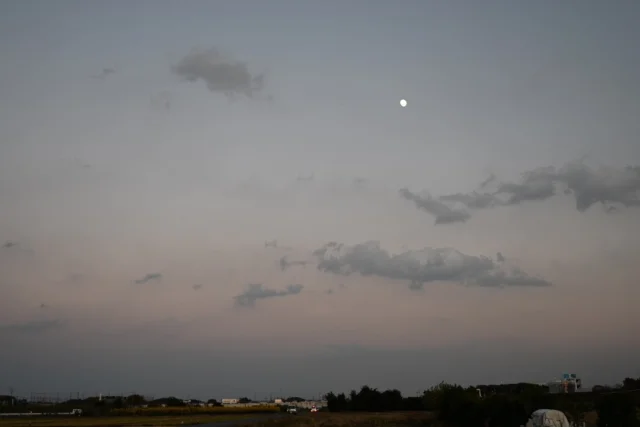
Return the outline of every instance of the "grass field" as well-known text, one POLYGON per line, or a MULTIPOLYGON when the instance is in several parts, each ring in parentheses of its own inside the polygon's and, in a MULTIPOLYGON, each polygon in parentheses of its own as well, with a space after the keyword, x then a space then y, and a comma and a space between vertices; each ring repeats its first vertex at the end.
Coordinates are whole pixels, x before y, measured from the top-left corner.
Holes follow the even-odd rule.
POLYGON ((256 414, 235 414, 231 415, 196 415, 174 416, 124 416, 102 417, 50 417, 46 418, 38 417, 0 418, 0 427, 103 427, 114 427, 173 426, 177 426, 212 423, 230 421, 239 421, 253 419, 261 416, 256 414))
POLYGON ((280 413, 282 409, 275 405, 263 405, 259 406, 237 407, 154 407, 132 408, 114 409, 109 412, 113 415, 120 415, 129 416, 133 415, 146 416, 166 416, 189 415, 220 415, 243 414, 255 414, 253 415, 280 413))
MULTIPOLYGON (((446 424, 437 420, 435 413, 425 412, 403 413, 327 413, 307 414, 279 419, 267 420, 261 422, 242 424, 241 422, 238 427, 343 427, 408 427, 417 426, 446 427, 446 424)), ((585 416, 586 427, 596 427, 597 421, 597 414, 594 412, 588 412, 585 416)))
MULTIPOLYGON (((435 414, 427 412, 366 413, 327 413, 321 412, 313 414, 306 413, 267 419, 257 422, 251 420, 265 416, 257 414, 161 416, 128 416, 106 417, 25 418, 0 419, 0 427, 141 427, 145 426, 180 427, 191 425, 233 421, 239 427, 407 427, 418 426, 447 427, 436 420, 435 414)), ((596 426, 597 415, 593 412, 586 415, 585 419, 588 427, 596 426)))
POLYGON ((304 427, 308 426, 319 427, 408 427, 419 425, 424 426, 433 423, 433 427, 437 426, 435 414, 428 412, 405 412, 383 413, 332 413, 321 412, 313 414, 304 414, 244 424, 240 423, 239 426, 246 427, 304 427))

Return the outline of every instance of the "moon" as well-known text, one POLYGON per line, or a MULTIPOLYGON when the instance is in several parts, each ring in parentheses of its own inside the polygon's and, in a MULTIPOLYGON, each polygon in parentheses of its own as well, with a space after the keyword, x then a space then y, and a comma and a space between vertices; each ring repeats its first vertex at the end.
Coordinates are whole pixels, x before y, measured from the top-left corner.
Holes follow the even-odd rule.
POLYGON ((407 105, 407 101, 405 99, 401 99, 400 102, 400 106, 402 107, 406 107, 407 105))

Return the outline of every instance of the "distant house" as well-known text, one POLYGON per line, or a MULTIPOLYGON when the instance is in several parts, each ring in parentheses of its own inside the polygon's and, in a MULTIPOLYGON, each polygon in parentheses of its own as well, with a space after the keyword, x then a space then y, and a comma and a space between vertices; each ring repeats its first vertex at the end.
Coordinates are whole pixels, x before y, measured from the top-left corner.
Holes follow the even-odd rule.
POLYGON ((232 405, 240 403, 240 399, 236 398, 225 398, 221 400, 222 405, 232 405))
POLYGON ((187 399, 182 401, 188 406, 200 407, 204 407, 205 405, 205 403, 199 400, 195 399, 187 399))
POLYGON ((0 406, 14 406, 18 403, 18 399, 16 397, 8 395, 0 395, 0 406))

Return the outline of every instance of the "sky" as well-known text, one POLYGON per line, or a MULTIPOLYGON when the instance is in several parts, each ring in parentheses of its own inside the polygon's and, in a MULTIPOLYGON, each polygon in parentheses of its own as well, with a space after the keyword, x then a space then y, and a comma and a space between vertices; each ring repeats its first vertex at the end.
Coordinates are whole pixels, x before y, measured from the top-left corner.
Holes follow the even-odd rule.
POLYGON ((587 0, 520 2, 501 0, 298 1, 8 0, 0 2, 0 359, 0 393, 141 393, 158 396, 225 397, 283 395, 313 396, 371 386, 412 395, 441 381, 469 384, 549 381, 574 371, 588 387, 640 376, 639 302, 640 150, 640 2, 587 0))

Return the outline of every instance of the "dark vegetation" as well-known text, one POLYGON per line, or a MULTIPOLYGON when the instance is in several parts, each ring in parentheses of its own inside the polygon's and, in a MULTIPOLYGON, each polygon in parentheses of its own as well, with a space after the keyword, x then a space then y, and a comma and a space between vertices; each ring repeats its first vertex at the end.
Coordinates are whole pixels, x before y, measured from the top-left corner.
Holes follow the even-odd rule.
MULTIPOLYGON (((538 409, 556 409, 564 412, 571 421, 580 423, 589 415, 597 414, 597 422, 592 420, 588 425, 600 427, 640 427, 638 416, 640 405, 640 379, 626 378, 622 384, 612 387, 596 386, 589 392, 550 394, 547 387, 532 384, 484 385, 469 387, 442 383, 425 391, 419 396, 405 397, 397 390, 382 391, 366 386, 347 394, 327 393, 327 411, 334 413, 359 413, 382 417, 382 413, 402 412, 407 413, 433 413, 441 424, 450 427, 511 427, 525 424, 532 412, 538 409)), ((0 396, 0 412, 41 412, 46 413, 69 412, 73 409, 82 409, 83 417, 135 413, 139 407, 144 415, 182 415, 186 413, 206 411, 223 413, 226 408, 220 408, 220 403, 214 399, 203 401, 194 400, 186 401, 173 397, 148 400, 137 394, 126 396, 107 396, 101 400, 96 397, 69 400, 53 404, 35 404, 9 396, 0 396)), ((298 397, 289 397, 284 402, 296 402, 304 400, 298 397)), ((244 408, 233 408, 235 413, 241 413, 244 408)), ((250 402, 249 398, 243 398, 242 402, 250 402)))
POLYGON ((83 412, 83 416, 102 416, 111 414, 113 410, 119 409, 140 407, 175 408, 186 408, 190 406, 199 406, 203 404, 214 407, 220 407, 221 405, 216 399, 210 399, 205 402, 193 399, 187 402, 175 397, 167 397, 150 400, 139 394, 133 394, 128 396, 104 396, 101 400, 97 397, 90 397, 82 399, 71 399, 64 401, 52 403, 45 403, 29 402, 25 400, 20 400, 12 396, 0 396, 0 413, 23 412, 50 413, 54 414, 60 412, 69 412, 74 409, 81 409, 83 412))
POLYGON ((326 395, 329 411, 334 412, 363 411, 370 412, 408 411, 432 411, 437 413, 439 419, 452 427, 507 427, 525 425, 533 411, 540 409, 556 409, 562 411, 574 423, 582 423, 586 414, 596 412, 598 417, 598 427, 640 427, 638 412, 640 408, 640 379, 626 378, 622 384, 615 387, 595 386, 591 392, 584 392, 561 394, 550 394, 547 387, 531 384, 489 385, 464 388, 457 385, 442 383, 425 391, 420 397, 403 397, 398 390, 379 391, 364 385, 359 392, 353 391, 348 395, 331 393, 326 395))

